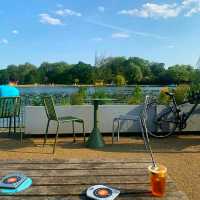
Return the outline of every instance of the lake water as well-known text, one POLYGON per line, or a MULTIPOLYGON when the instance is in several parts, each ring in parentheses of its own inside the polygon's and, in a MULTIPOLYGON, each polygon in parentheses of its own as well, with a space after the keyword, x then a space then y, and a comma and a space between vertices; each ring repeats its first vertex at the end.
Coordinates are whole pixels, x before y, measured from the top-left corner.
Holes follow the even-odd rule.
MULTIPOLYGON (((20 94, 23 95, 50 94, 55 94, 70 95, 79 91, 79 87, 73 86, 32 86, 30 87, 18 87, 19 91, 20 89, 20 94)), ((100 87, 89 86, 88 88, 87 86, 87 93, 89 94, 93 94, 96 90, 99 91, 99 90, 109 94, 117 94, 128 95, 132 93, 135 87, 135 86, 116 87, 112 86, 100 87)), ((151 93, 158 94, 160 90, 163 86, 155 85, 143 85, 142 88, 144 93, 151 93)), ((173 86, 167 86, 173 88, 176 86, 171 85, 173 86)))

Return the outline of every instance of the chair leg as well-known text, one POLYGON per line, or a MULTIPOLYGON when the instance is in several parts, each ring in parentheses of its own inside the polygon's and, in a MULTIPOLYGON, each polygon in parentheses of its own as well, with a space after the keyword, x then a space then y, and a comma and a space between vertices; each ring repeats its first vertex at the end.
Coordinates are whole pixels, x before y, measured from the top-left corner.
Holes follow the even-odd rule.
POLYGON ((72 125, 73 133, 73 141, 75 144, 76 140, 76 139, 74 127, 74 121, 72 121, 72 125))
POLYGON ((117 137, 117 141, 119 141, 120 130, 121 126, 120 128, 121 124, 120 119, 118 121, 118 128, 117 133, 118 133, 117 137))
POLYGON ((115 119, 113 120, 112 133, 112 145, 114 142, 114 138, 115 134, 114 130, 115 126, 114 128, 115 123, 115 119))
POLYGON ((9 119, 9 135, 11 132, 12 120, 11 116, 9 119))
POLYGON ((44 140, 43 144, 43 148, 45 146, 47 139, 48 130, 49 126, 50 120, 48 120, 46 128, 44 140))
POLYGON ((16 132, 16 117, 14 115, 14 135, 16 132))
POLYGON ((60 125, 58 121, 58 123, 57 126, 55 139, 53 149, 53 155, 55 152, 56 144, 58 135, 59 125, 60 125))
POLYGON ((20 142, 22 145, 23 141, 23 133, 21 127, 21 120, 19 115, 18 117, 18 123, 20 134, 20 142))
POLYGON ((85 143, 86 142, 85 133, 85 127, 84 122, 83 120, 82 126, 83 130, 84 142, 85 143))

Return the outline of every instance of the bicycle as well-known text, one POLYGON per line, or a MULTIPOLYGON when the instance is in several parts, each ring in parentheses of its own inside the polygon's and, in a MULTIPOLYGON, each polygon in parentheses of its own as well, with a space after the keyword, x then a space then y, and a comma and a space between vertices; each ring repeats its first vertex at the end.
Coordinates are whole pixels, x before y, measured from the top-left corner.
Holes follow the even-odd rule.
POLYGON ((172 104, 167 105, 157 116, 158 109, 157 105, 158 105, 157 101, 154 99, 149 103, 148 107, 148 111, 151 116, 152 114, 152 109, 154 109, 153 112, 155 112, 156 116, 153 122, 155 126, 152 126, 152 124, 148 125, 148 133, 152 136, 158 138, 162 138, 167 137, 171 135, 175 132, 177 128, 181 131, 187 127, 187 122, 190 117, 197 107, 200 102, 200 92, 195 92, 197 93, 191 92, 189 96, 188 95, 188 100, 184 101, 182 104, 178 105, 177 104, 175 97, 173 93, 166 92, 165 94, 169 96, 172 101, 172 104), (185 103, 192 103, 193 105, 189 111, 188 112, 184 112, 181 108, 185 103), (156 130, 152 130, 152 127, 156 127, 156 130))

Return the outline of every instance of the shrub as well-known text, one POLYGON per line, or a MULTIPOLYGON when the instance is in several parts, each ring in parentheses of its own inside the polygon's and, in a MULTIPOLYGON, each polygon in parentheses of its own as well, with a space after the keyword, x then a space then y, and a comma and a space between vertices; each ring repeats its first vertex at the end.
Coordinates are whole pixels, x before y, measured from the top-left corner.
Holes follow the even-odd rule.
POLYGON ((178 85, 174 91, 175 97, 177 104, 179 104, 183 103, 186 98, 188 95, 188 93, 190 89, 189 85, 183 84, 182 85, 178 85))
POLYGON ((134 90, 132 94, 132 96, 130 99, 129 97, 128 104, 139 104, 143 102, 144 96, 142 90, 142 88, 138 85, 137 85, 134 90))
POLYGON ((196 100, 199 101, 200 88, 200 84, 196 83, 198 84, 192 84, 188 92, 187 99, 190 103, 196 103, 196 100))
POLYGON ((159 104, 169 104, 170 98, 169 96, 164 93, 169 92, 170 92, 168 87, 165 87, 161 88, 158 98, 158 99, 159 104))
POLYGON ((83 95, 82 95, 79 93, 75 93, 71 95, 70 100, 70 104, 73 105, 82 105, 84 103, 84 99, 83 95))
MULTIPOLYGON (((96 90, 95 89, 95 93, 93 93, 92 98, 97 98, 102 99, 111 97, 106 93, 106 92, 100 89, 96 90)), ((106 104, 107 102, 106 101, 102 101, 101 104, 106 104)))
POLYGON ((43 105, 43 98, 40 96, 34 96, 36 97, 32 98, 32 105, 35 106, 39 106, 43 105))
POLYGON ((66 97, 62 97, 60 101, 60 105, 69 105, 70 104, 70 100, 69 97, 65 96, 66 97))
POLYGON ((85 99, 87 95, 87 87, 80 87, 78 93, 84 97, 85 99))
POLYGON ((70 104, 73 105, 80 105, 84 104, 84 101, 87 96, 87 88, 83 87, 80 87, 78 92, 71 95, 70 100, 70 104))
POLYGON ((190 88, 189 92, 199 92, 200 90, 200 83, 198 84, 199 83, 195 84, 192 84, 190 88))
POLYGON ((104 92, 106 91, 100 90, 95 90, 95 94, 94 92, 92 96, 94 98, 107 98, 108 95, 104 92))

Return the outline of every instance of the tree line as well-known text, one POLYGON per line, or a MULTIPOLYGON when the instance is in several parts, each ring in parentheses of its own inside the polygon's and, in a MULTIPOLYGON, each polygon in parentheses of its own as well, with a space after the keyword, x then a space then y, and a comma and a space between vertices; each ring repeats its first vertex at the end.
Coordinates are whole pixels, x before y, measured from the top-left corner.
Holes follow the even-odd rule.
POLYGON ((114 83, 118 85, 131 84, 173 84, 190 83, 194 81, 199 81, 200 71, 196 69, 190 65, 175 65, 171 66, 166 69, 164 63, 153 62, 137 57, 110 57, 103 60, 100 65, 96 66, 82 62, 81 61, 76 64, 69 64, 65 62, 60 62, 52 63, 44 62, 38 67, 32 64, 28 63, 17 65, 12 64, 7 66, 7 68, 0 70, 0 84, 6 84, 11 81, 18 82, 18 84, 36 84, 34 83, 43 84, 94 84, 98 81, 102 81, 106 84, 112 84, 114 83))

